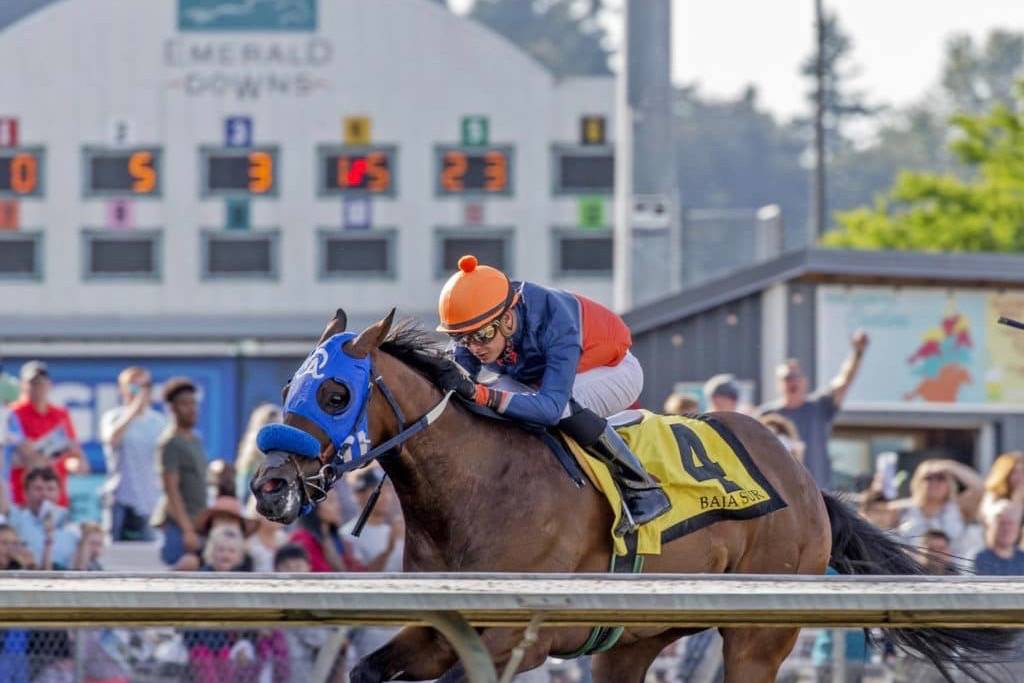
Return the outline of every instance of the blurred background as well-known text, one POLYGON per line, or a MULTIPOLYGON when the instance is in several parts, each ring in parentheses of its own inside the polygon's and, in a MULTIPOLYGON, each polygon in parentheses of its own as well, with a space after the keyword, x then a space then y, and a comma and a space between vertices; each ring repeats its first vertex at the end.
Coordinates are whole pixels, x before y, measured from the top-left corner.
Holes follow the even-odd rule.
MULTIPOLYGON (((472 253, 512 276, 581 293, 623 313, 647 377, 641 405, 659 410, 668 397, 702 411, 727 394, 739 409, 756 413, 786 395, 787 368, 797 367, 810 393, 846 379, 821 455, 830 465, 829 485, 883 506, 881 524, 906 523, 919 464, 941 463, 963 505, 962 525, 945 531, 966 565, 985 545, 980 493, 1000 453, 1016 454, 1024 439, 1024 335, 994 323, 999 316, 1024 317, 1024 4, 1004 0, 916 3, 840 0, 761 3, 734 0, 52 0, 0 1, 0 373, 5 480, 20 488, 16 452, 26 444, 57 463, 68 524, 101 523, 109 565, 130 569, 162 566, 152 545, 124 547, 110 520, 120 504, 147 521, 162 491, 152 448, 145 466, 126 472, 115 425, 126 408, 162 415, 166 380, 185 375, 198 390, 197 430, 209 463, 210 506, 220 497, 244 499, 254 428, 276 418, 269 408, 335 308, 344 307, 355 330, 390 310, 436 325, 436 294, 462 254, 472 253), (36 430, 22 416, 27 404, 67 410, 36 430), (872 340, 850 377, 845 364, 858 331, 872 340), (123 479, 144 478, 142 502, 125 499, 123 479)), ((358 510, 351 491, 341 504, 338 528, 358 510)), ((810 440, 798 422, 778 429, 795 443, 810 440)), ((662 680, 689 680, 673 662, 662 680)), ((89 535, 71 526, 70 548, 89 535)))

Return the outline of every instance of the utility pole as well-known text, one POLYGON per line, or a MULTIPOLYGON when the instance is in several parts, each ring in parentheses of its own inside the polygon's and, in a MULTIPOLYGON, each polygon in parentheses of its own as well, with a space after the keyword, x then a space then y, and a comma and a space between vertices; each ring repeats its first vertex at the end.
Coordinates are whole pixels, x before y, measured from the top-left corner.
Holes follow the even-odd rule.
POLYGON ((622 60, 618 81, 616 108, 616 156, 615 225, 613 255, 614 302, 617 311, 623 311, 668 295, 680 287, 682 275, 681 240, 674 146, 672 142, 671 25, 671 0, 628 0, 623 5, 622 60), (634 267, 633 261, 643 265, 639 268, 634 267))
POLYGON ((815 68, 816 80, 816 88, 814 122, 814 136, 815 160, 813 191, 813 229, 808 246, 813 246, 825 233, 827 226, 826 156, 825 133, 824 121, 826 104, 825 53, 825 23, 823 7, 823 0, 815 0, 816 52, 815 68))
POLYGON ((621 10, 623 23, 620 52, 620 66, 616 81, 615 165, 613 244, 613 308, 620 313, 630 310, 633 303, 633 242, 632 235, 633 175, 632 153, 633 147, 633 116, 629 101, 629 0, 621 10))

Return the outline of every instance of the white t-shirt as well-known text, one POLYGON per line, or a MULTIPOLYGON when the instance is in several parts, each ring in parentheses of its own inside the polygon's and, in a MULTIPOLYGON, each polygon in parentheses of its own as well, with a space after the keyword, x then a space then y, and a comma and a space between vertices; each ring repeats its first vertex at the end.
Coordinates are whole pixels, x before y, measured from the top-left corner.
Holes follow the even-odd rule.
MULTIPOLYGON (((387 548, 391 531, 390 525, 367 523, 364 527, 359 537, 352 536, 351 532, 354 527, 356 520, 351 520, 341 528, 346 538, 351 544, 355 552, 356 558, 364 565, 374 560, 387 548)), ((404 549, 404 539, 398 539, 384 566, 380 571, 389 572, 401 572, 404 549)))

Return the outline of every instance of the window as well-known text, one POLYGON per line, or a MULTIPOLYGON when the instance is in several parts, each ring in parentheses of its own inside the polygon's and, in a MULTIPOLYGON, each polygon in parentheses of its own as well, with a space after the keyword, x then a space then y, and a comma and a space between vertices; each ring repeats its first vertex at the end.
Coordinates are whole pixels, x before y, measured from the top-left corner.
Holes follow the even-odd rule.
POLYGON ((435 275, 440 279, 446 278, 457 269, 457 264, 460 257, 467 254, 476 256, 480 264, 492 266, 506 272, 513 270, 512 258, 514 229, 440 228, 436 231, 436 246, 435 275))
POLYGON ((160 260, 161 230, 147 230, 117 231, 85 228, 83 232, 83 279, 159 279, 161 274, 160 260))
POLYGON ((319 241, 318 258, 318 270, 320 278, 367 278, 371 277, 394 278, 396 271, 396 253, 397 229, 378 229, 363 231, 342 231, 334 229, 321 229, 318 234, 319 241))
POLYGON ((613 147, 607 145, 585 146, 553 145, 552 150, 552 186, 554 195, 593 194, 611 194, 614 190, 614 174, 615 166, 613 147))
POLYGON ((278 248, 280 235, 278 229, 258 231, 228 231, 206 230, 202 231, 202 252, 201 259, 203 279, 238 278, 259 278, 276 279, 278 275, 278 248))
POLYGON ((4 231, 0 233, 0 279, 4 280, 27 279, 40 279, 42 271, 42 232, 4 231))
POLYGON ((613 238, 610 230, 586 231, 570 228, 558 229, 554 230, 553 273, 555 277, 607 277, 611 275, 613 264, 613 238))

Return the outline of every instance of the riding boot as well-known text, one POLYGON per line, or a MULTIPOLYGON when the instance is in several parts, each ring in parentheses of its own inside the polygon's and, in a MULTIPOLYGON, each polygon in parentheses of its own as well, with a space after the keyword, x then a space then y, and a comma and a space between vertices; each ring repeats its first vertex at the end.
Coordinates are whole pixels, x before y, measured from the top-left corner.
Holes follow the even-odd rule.
POLYGON ((671 503, 660 485, 643 467, 637 457, 614 429, 607 424, 597 440, 586 446, 587 451, 608 465, 623 499, 625 510, 615 533, 620 536, 633 531, 639 526, 663 515, 671 509, 671 503))

